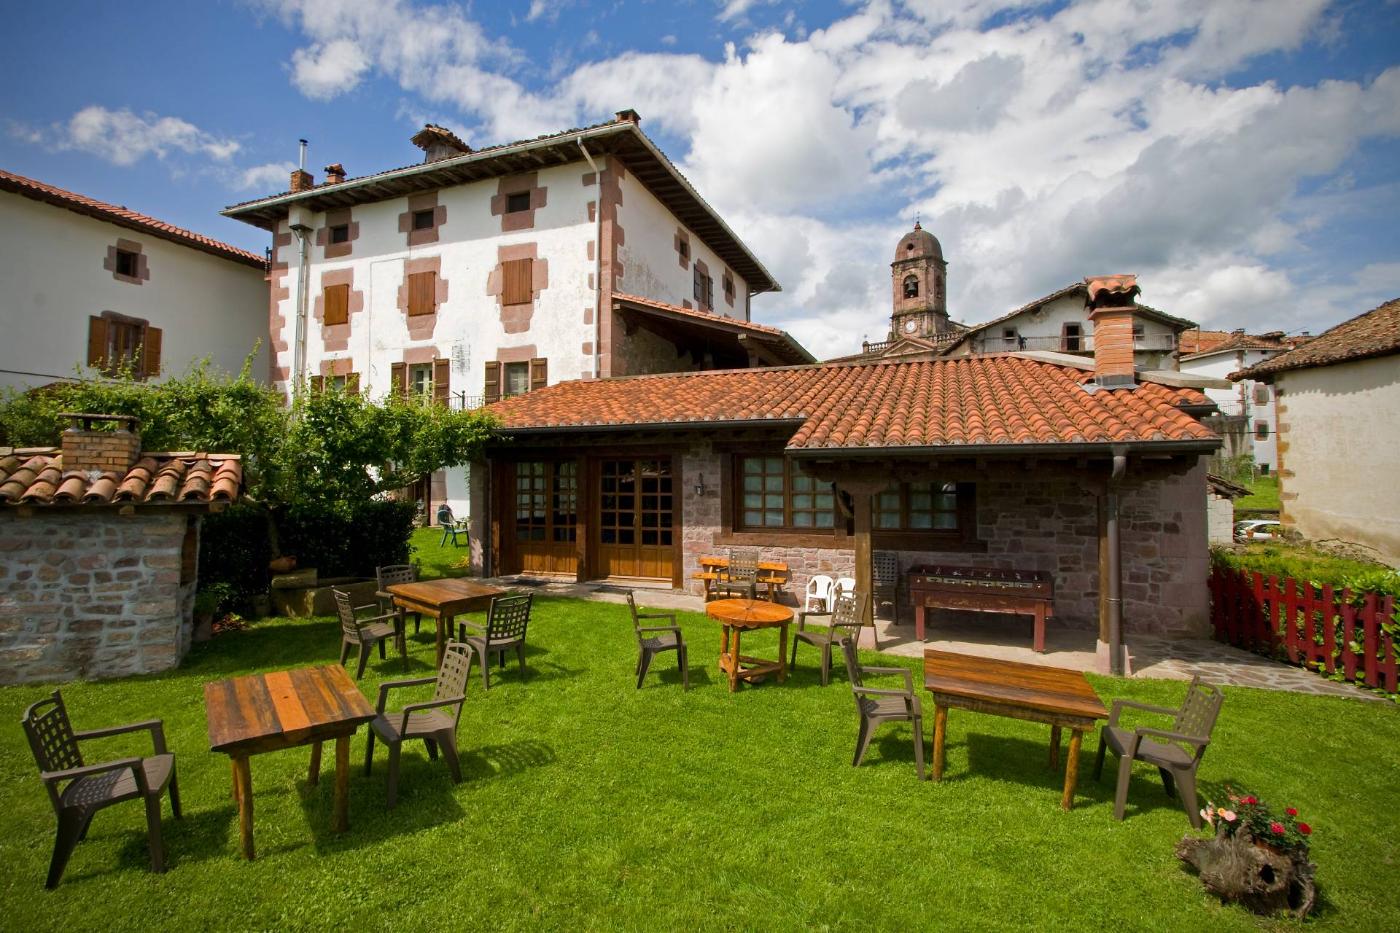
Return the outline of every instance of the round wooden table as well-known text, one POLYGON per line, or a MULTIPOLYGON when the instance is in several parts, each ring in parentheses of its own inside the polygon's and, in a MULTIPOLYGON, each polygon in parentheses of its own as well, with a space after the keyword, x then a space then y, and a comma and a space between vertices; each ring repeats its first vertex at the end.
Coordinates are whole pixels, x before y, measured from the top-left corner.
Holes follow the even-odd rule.
POLYGON ((766 601, 745 599, 724 599, 706 603, 706 614, 722 623, 722 641, 719 662, 720 669, 728 675, 730 692, 735 692, 739 680, 754 682, 771 673, 776 673, 779 683, 786 681, 787 661, 788 627, 794 616, 793 609, 766 601), (774 661, 741 655, 740 641, 742 631, 775 627, 780 629, 778 661, 774 661))

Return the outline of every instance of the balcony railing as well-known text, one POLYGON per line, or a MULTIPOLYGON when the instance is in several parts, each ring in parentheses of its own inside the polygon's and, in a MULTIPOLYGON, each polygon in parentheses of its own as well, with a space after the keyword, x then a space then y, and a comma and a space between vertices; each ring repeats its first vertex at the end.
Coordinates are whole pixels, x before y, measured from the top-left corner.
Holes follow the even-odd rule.
MULTIPOLYGON (((1093 353, 1094 340, 1092 335, 1069 336, 1000 336, 984 335, 974 340, 975 351, 983 353, 1006 352, 1025 350, 1048 351, 1067 353, 1093 353)), ((1134 340, 1134 350, 1146 352, 1170 352, 1176 349, 1176 340, 1173 334, 1138 335, 1134 340)))
MULTIPOLYGON (((920 337, 940 348, 950 345, 963 336, 962 332, 944 332, 920 337)), ((862 341, 862 352, 866 354, 879 355, 898 343, 898 339, 874 342, 862 341)))

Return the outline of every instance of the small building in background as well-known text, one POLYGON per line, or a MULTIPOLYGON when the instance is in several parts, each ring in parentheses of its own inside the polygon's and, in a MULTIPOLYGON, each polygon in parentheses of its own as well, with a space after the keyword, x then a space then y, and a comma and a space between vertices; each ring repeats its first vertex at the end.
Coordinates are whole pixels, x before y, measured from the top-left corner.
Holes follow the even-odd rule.
POLYGON ((1213 473, 1208 473, 1206 478, 1207 482, 1207 510, 1208 540, 1211 545, 1228 545, 1234 542, 1234 500, 1248 495, 1250 490, 1213 473))

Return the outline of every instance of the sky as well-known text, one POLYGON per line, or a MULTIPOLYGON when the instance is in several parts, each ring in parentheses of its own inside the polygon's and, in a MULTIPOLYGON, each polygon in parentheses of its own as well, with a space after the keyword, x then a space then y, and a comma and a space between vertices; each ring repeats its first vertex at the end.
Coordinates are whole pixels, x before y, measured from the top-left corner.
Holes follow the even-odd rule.
POLYGON ((850 352, 887 334, 893 247, 916 218, 940 239, 948 266, 948 306, 953 319, 977 324, 1095 273, 1137 273, 1144 303, 1213 328, 1318 332, 1400 294, 1400 0, 929 0, 787 3, 764 0, 522 0, 449 4, 407 0, 200 0, 48 5, 6 1, 7 55, 0 59, 0 167, 126 206, 258 252, 269 244, 266 232, 217 215, 227 205, 285 190, 300 136, 310 140, 309 169, 340 161, 352 177, 420 161, 408 138, 426 121, 444 124, 478 147, 607 120, 617 109, 637 109, 645 129, 780 281, 784 291, 755 297, 753 319, 785 327, 821 358, 850 352))

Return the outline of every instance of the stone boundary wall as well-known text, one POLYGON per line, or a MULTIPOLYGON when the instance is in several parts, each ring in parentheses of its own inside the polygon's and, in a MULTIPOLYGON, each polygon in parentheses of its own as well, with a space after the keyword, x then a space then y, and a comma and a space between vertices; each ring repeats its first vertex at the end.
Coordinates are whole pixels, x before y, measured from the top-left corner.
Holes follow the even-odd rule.
POLYGON ((85 508, 62 512, 37 509, 28 518, 0 511, 0 684, 9 684, 107 678, 160 671, 178 666, 191 641, 199 519, 184 512, 143 511, 133 516, 85 508))

